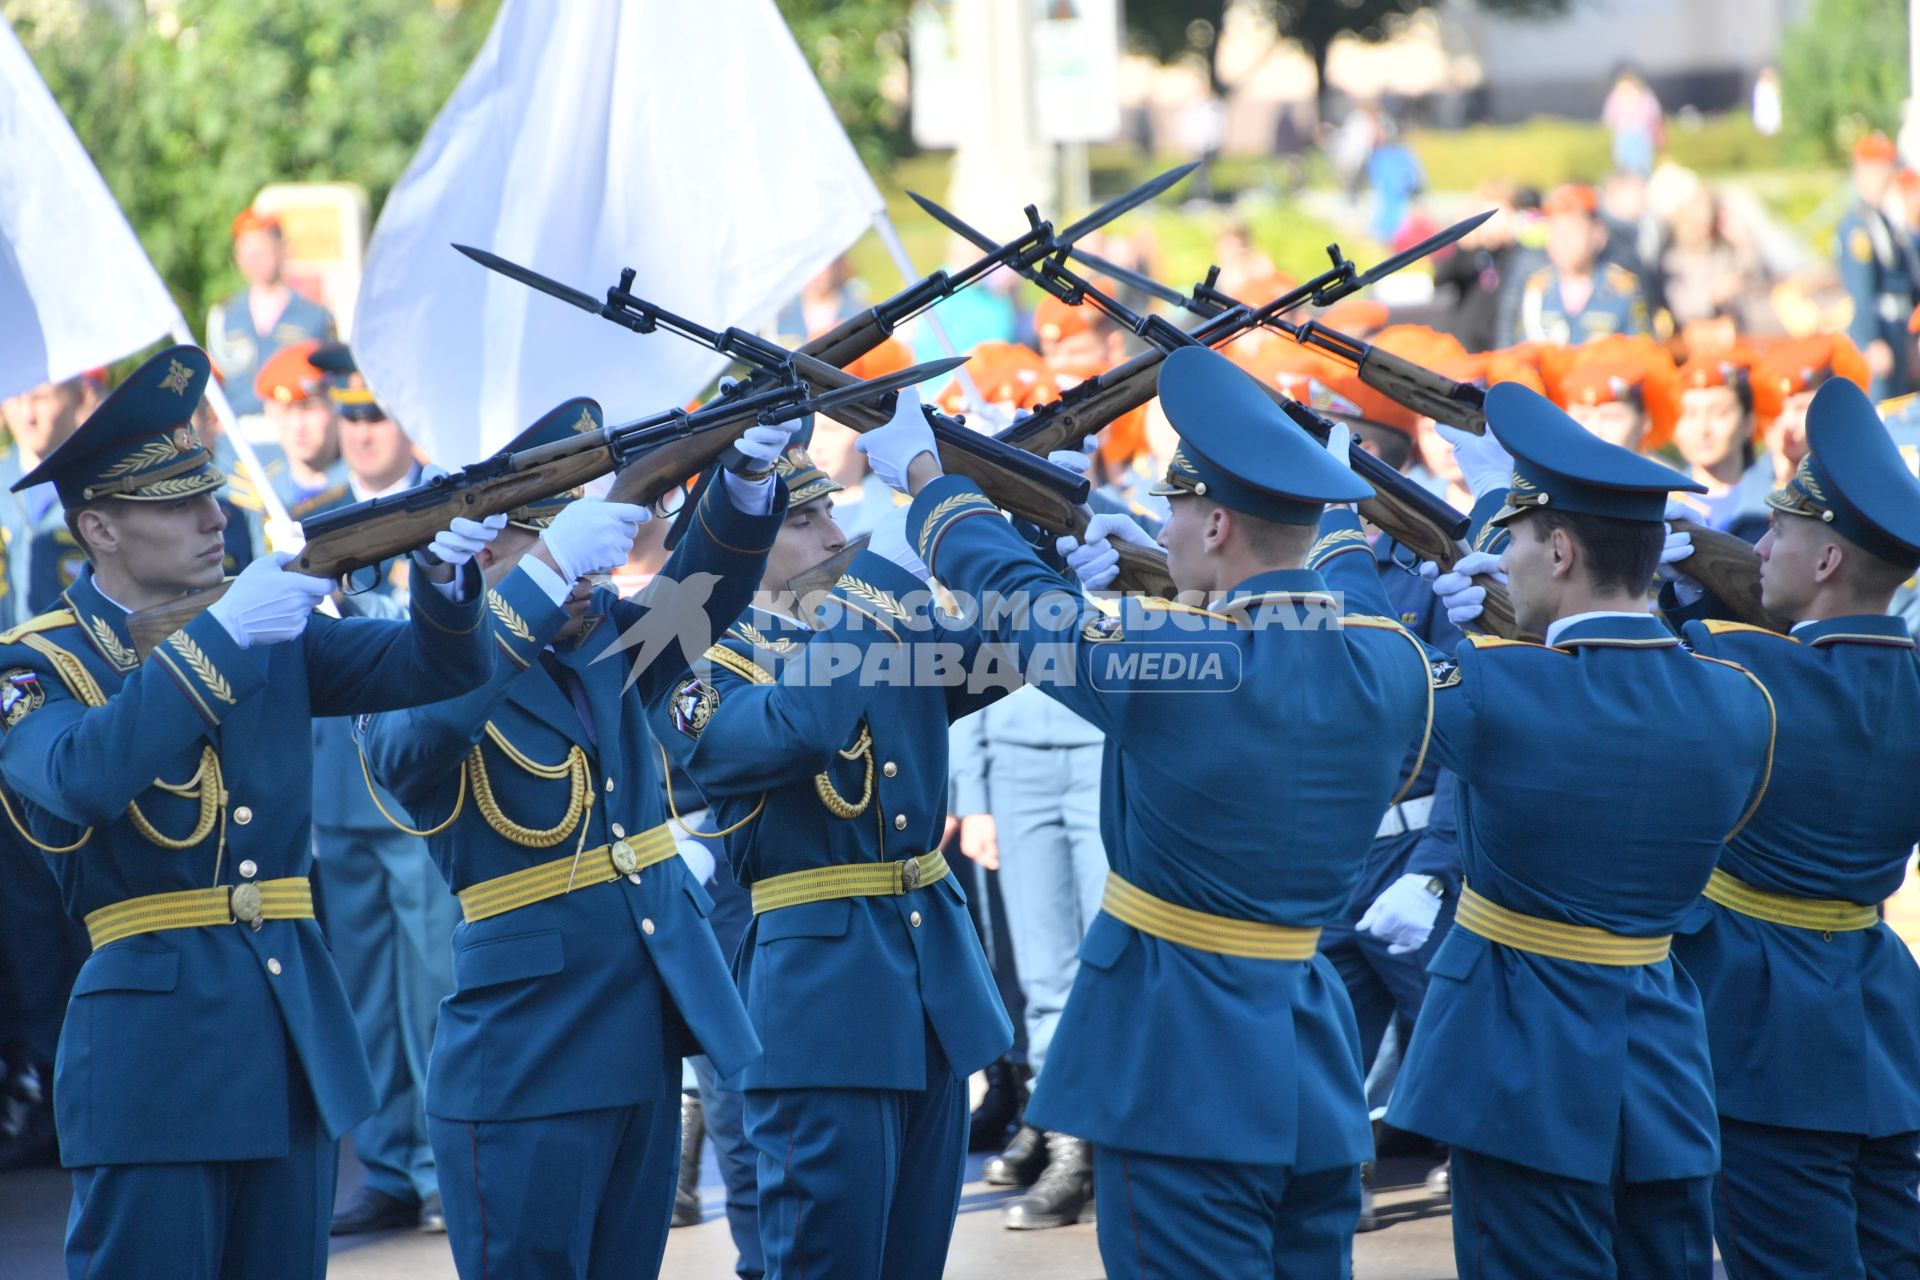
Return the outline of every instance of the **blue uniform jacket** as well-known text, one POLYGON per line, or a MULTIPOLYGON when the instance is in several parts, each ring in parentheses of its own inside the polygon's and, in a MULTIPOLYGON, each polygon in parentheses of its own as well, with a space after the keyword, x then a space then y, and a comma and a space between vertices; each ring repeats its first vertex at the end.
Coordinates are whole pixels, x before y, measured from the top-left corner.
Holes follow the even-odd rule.
POLYGON ((1912 249, 1905 236, 1884 213, 1855 198, 1836 226, 1837 254, 1842 283, 1853 302, 1853 313, 1848 328, 1849 337, 1863 350, 1873 341, 1886 341, 1896 354, 1896 369, 1890 381, 1893 391, 1907 388, 1906 362, 1902 355, 1912 344, 1906 326, 1915 306, 1912 249))
MULTIPOLYGON (((1180 906, 1242 920, 1318 928, 1342 918, 1384 810, 1404 782, 1405 751, 1425 735, 1429 685, 1425 653, 1404 629, 1388 618, 1339 620, 1319 574, 1301 570, 1262 574, 1238 586, 1220 614, 1125 597, 1116 620, 1102 615, 1023 546, 965 479, 944 476, 918 495, 908 522, 920 554, 943 584, 976 598, 990 592, 1011 607, 982 610, 987 639, 1014 647, 1041 687, 1102 730, 1108 740, 1103 764, 1102 837, 1113 870, 1141 889, 1180 906), (1139 659, 1150 652, 1163 660, 1220 658, 1225 680, 1185 686, 1152 680, 1139 659), (1308 620, 1304 628, 1249 623, 1269 609, 1308 620)), ((1079 949, 1080 967, 1028 1117, 1032 1123, 1104 1145, 1183 1158, 1323 1169, 1356 1164, 1372 1152, 1357 1033, 1347 993, 1330 962, 1247 959, 1197 950, 1150 936, 1102 912, 1079 949)))
MULTIPOLYGON (((488 597, 497 658, 489 681, 461 698, 369 719, 362 734, 373 775, 399 797, 420 829, 452 823, 428 837, 429 850, 453 891, 652 829, 664 821, 660 749, 648 732, 643 698, 677 682, 687 668, 686 631, 699 632, 693 650, 736 618, 757 581, 785 510, 785 486, 771 515, 743 515, 718 483, 708 489, 699 518, 656 579, 656 610, 598 591, 592 630, 557 658, 581 683, 594 721, 591 735, 571 696, 545 667, 541 655, 566 616, 522 569, 512 571, 488 597), (536 848, 506 834, 517 828, 549 832, 570 809, 574 778, 535 776, 522 761, 553 771, 571 758, 583 763, 586 808, 578 824, 536 848), (634 661, 650 660, 629 688, 634 661)), ((442 1004, 427 1086, 427 1110, 454 1121, 522 1119, 657 1101, 679 1092, 679 1075, 668 1063, 704 1050, 722 1071, 735 1071, 760 1052, 706 918, 711 900, 677 855, 638 874, 455 927, 455 993, 442 1004)))
MULTIPOLYGON (((76 918, 131 897, 310 874, 310 717, 384 709, 461 693, 483 679, 490 663, 477 574, 470 574, 471 604, 453 605, 419 577, 412 623, 313 617, 299 640, 243 650, 205 613, 140 662, 134 658, 123 611, 100 594, 89 571, 66 594, 68 609, 38 618, 0 643, 0 670, 10 674, 0 770, 14 807, 42 844, 65 847, 92 830, 78 849, 52 857, 68 911, 76 918), (171 849, 141 833, 141 825, 174 842, 191 835, 200 817, 205 747, 217 754, 224 796, 211 831, 188 848, 171 849), (76 694, 89 677, 107 702, 92 708, 76 694), (34 638, 58 646, 59 658, 29 647, 34 638)), ((74 988, 59 1052, 55 1092, 63 1159, 70 1165, 270 1159, 288 1153, 289 1091, 304 1076, 328 1134, 337 1136, 372 1110, 375 1099, 356 1026, 321 932, 313 920, 268 921, 257 931, 241 925, 173 930, 124 938, 91 954, 74 988)))
POLYGON ((255 328, 249 300, 249 289, 244 287, 210 309, 206 328, 208 353, 223 375, 225 390, 235 414, 259 414, 263 409, 254 388, 255 378, 265 360, 280 349, 310 338, 331 340, 336 332, 331 314, 319 304, 294 290, 269 334, 260 334, 255 328))
MULTIPOLYGON (((712 805, 708 829, 727 830, 726 853, 742 885, 810 868, 903 860, 939 847, 948 811, 948 724, 1006 690, 1006 672, 983 689, 936 681, 932 663, 942 658, 963 673, 980 648, 978 630, 936 620, 927 584, 870 551, 854 559, 823 610, 821 631, 757 609, 722 639, 706 678, 718 701, 702 727, 676 719, 672 696, 654 702, 655 732, 712 805)), ((962 1077, 998 1058, 1012 1042, 1012 1028, 986 963, 956 874, 899 896, 844 898, 786 906, 756 916, 737 952, 734 974, 766 1053, 732 1084, 743 1089, 847 1087, 917 1091, 926 1088, 926 1028, 930 1025, 951 1068, 962 1077)))
MULTIPOLYGON (((1719 866, 1742 881, 1773 892, 1873 905, 1891 896, 1905 880, 1920 821, 1920 667, 1913 642, 1898 617, 1862 615, 1810 623, 1788 636, 1735 623, 1693 622, 1684 631, 1695 652, 1736 661, 1763 680, 1777 704, 1780 726, 1773 763, 1776 779, 1750 822, 1727 844, 1719 866)), ((1721 1114, 1755 1123, 1883 1137, 1920 1129, 1920 972, 1906 944, 1883 922, 1867 930, 1826 933, 1763 922, 1702 898, 1676 941, 1676 954, 1700 987, 1708 1018, 1721 1114)))
POLYGON ((1586 305, 1577 313, 1568 314, 1561 295, 1557 271, 1546 265, 1527 277, 1521 289, 1517 333, 1510 335, 1510 342, 1538 341, 1571 346, 1616 334, 1637 335, 1649 332, 1649 315, 1644 290, 1638 277, 1624 266, 1603 261, 1594 266, 1595 279, 1586 305))
MULTIPOLYGON (((1453 660, 1435 650, 1434 751, 1458 775, 1457 816, 1467 886, 1497 905, 1538 918, 1634 936, 1670 934, 1689 916, 1723 846, 1762 793, 1771 752, 1772 714, 1764 689, 1742 668, 1695 657, 1653 616, 1595 618, 1568 626, 1554 647, 1471 636, 1453 660)), ((1703 1015, 1695 984, 1673 960, 1642 966, 1593 966, 1508 948, 1455 925, 1428 966, 1431 981, 1387 1117, 1392 1124, 1461 1147, 1570 1178, 1607 1183, 1619 1167, 1630 1182, 1710 1176, 1718 1166, 1717 1129, 1703 1015)), ((1335 552, 1321 561, 1330 583, 1346 590, 1349 607, 1368 608, 1379 578, 1359 556, 1335 552)), ((1322 528, 1355 527, 1351 512, 1330 511, 1322 528)))

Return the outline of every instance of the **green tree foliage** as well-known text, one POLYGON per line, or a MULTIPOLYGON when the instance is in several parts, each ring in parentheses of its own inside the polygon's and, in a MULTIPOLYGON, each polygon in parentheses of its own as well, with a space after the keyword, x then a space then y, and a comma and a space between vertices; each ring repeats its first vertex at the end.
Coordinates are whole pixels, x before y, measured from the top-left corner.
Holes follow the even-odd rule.
POLYGON ((1801 146, 1823 156, 1842 158, 1858 135, 1875 128, 1892 135, 1899 127, 1901 104, 1908 95, 1908 5, 1905 0, 1814 0, 1800 25, 1783 40, 1780 66, 1786 127, 1801 146))
POLYGON ((201 325, 211 302, 239 285, 229 257, 229 223, 263 185, 275 181, 353 181, 365 186, 377 210, 484 39, 498 0, 352 0, 181 0, 177 7, 95 6, 36 22, 32 8, 22 6, 17 31, 192 324, 201 325))
POLYGON ((777 0, 778 7, 816 74, 832 106, 869 169, 878 174, 910 149, 904 103, 885 91, 903 69, 908 0, 777 0))

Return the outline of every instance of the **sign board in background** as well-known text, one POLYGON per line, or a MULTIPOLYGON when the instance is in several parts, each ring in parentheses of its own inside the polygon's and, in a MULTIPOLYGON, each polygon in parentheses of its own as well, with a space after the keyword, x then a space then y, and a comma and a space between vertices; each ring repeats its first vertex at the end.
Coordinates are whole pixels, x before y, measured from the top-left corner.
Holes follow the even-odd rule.
POLYGON ((986 67, 972 64, 973 57, 1018 58, 1030 51, 1034 77, 1034 140, 1052 143, 1109 142, 1121 133, 1118 81, 1121 42, 1119 0, 1019 0, 1029 8, 1028 51, 1002 46, 969 50, 961 32, 962 9, 994 0, 919 0, 909 15, 911 125, 914 140, 921 148, 941 150, 957 147, 966 131, 965 116, 977 109, 977 97, 992 80, 986 67))

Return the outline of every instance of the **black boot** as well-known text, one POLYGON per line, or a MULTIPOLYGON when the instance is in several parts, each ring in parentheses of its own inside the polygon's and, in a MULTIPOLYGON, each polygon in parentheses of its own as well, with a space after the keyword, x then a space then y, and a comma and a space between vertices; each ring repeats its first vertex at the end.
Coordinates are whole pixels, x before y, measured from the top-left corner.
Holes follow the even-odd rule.
POLYGON ((990 1186, 1029 1187, 1038 1179, 1048 1160, 1047 1134, 1024 1124, 1016 1133, 1004 1151, 986 1162, 983 1168, 983 1181, 990 1186))
POLYGON ((690 1093, 681 1095, 682 1130, 680 1160, 675 1202, 671 1223, 673 1227, 696 1225, 702 1221, 702 1206, 699 1188, 700 1153, 704 1135, 704 1117, 699 1095, 690 1093))
POLYGON ((1005 1208, 1002 1225, 1011 1230, 1043 1229, 1076 1224, 1093 1206, 1093 1182, 1090 1147, 1086 1142, 1063 1134, 1051 1133, 1047 1135, 1048 1162, 1046 1168, 1027 1194, 1012 1201, 1005 1208))
POLYGON ((1007 1062, 1003 1057, 985 1068, 988 1086, 979 1106, 971 1113, 968 1151, 990 1151, 998 1149, 1006 1140, 1008 1131, 1020 1121, 1028 1095, 1026 1067, 1007 1062))

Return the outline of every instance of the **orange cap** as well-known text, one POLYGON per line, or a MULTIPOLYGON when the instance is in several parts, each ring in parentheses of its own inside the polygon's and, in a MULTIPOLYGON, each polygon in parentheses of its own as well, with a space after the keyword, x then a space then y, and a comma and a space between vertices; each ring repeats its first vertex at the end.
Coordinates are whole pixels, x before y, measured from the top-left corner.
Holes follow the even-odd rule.
POLYGON ((1442 364, 1462 358, 1468 354, 1463 344, 1454 336, 1424 325, 1403 323, 1387 327, 1374 334, 1369 340, 1372 345, 1409 361, 1437 370, 1442 364))
POLYGON ((1341 363, 1285 336, 1269 331, 1245 337, 1222 348, 1222 354, 1248 373, 1267 385, 1292 394, 1313 378, 1325 379, 1344 367, 1341 363))
POLYGON ((1099 434, 1098 455, 1104 465, 1113 470, 1121 470, 1147 450, 1146 425, 1150 400, 1114 420, 1099 434))
POLYGON ((1855 163, 1897 163, 1897 150, 1894 143, 1883 133, 1876 130, 1865 135, 1857 140, 1853 149, 1853 159, 1855 163))
POLYGON ((1510 353, 1497 351, 1485 354, 1482 377, 1488 387, 1501 382, 1516 382, 1543 396, 1547 395, 1547 386, 1539 370, 1532 364, 1510 353))
POLYGON ((1399 432, 1411 438, 1416 434, 1419 415, 1365 384, 1353 369, 1335 366, 1307 381, 1304 392, 1296 390, 1290 393, 1319 412, 1354 418, 1399 432))
POLYGON ((844 366, 844 371, 863 380, 883 377, 909 367, 914 363, 911 349, 898 338, 888 337, 871 350, 844 366))
MULTIPOLYGON (((1298 282, 1295 278, 1285 272, 1276 271, 1241 282, 1235 296, 1241 301, 1255 307, 1261 306, 1295 288, 1298 282)), ((1371 307, 1380 305, 1370 302, 1371 307)))
POLYGON ((1598 212, 1598 197, 1593 187, 1582 184, 1563 184, 1552 191, 1542 204, 1542 212, 1547 216, 1574 213, 1592 216, 1598 212))
POLYGON ((1391 317, 1390 309, 1384 304, 1372 299, 1351 298, 1339 302, 1328 308, 1315 318, 1328 327, 1352 336, 1365 337, 1387 325, 1391 317))
POLYGON ((323 344, 317 339, 308 339, 285 347, 275 353, 261 366, 254 380, 255 395, 263 402, 294 403, 320 394, 324 384, 324 373, 311 363, 310 357, 323 344))
POLYGON ((1690 358, 1678 371, 1679 382, 1682 391, 1715 387, 1734 386, 1752 367, 1752 355, 1744 349, 1736 348, 1728 351, 1698 354, 1690 358))
POLYGON ((1573 361, 1558 381, 1556 400, 1564 407, 1602 404, 1622 400, 1635 393, 1648 418, 1648 427, 1639 447, 1648 453, 1668 443, 1679 412, 1679 388, 1677 372, 1668 353, 1651 338, 1615 335, 1574 348, 1573 361))
MULTIPOLYGON (((1030 408, 1039 403, 1059 397, 1058 389, 1040 356, 1029 348, 1009 342, 989 341, 980 344, 974 349, 964 370, 984 398, 991 403, 1010 403, 1017 408, 1030 408)), ((940 395, 939 404, 946 412, 959 412, 964 406, 964 391, 957 377, 940 395)))
POLYGON ((1916 307, 1915 311, 1910 318, 1907 326, 1909 333, 1920 333, 1920 307, 1916 307))
POLYGON ((1778 343, 1767 351, 1752 371, 1755 416, 1763 425, 1778 416, 1786 397, 1813 389, 1831 377, 1845 378, 1866 391, 1871 381, 1867 361, 1856 345, 1845 334, 1823 334, 1778 343))
MULTIPOLYGON (((1042 340, 1055 341, 1091 330, 1096 326, 1107 322, 1106 317, 1088 302, 1070 306, 1053 295, 1048 294, 1043 296, 1036 309, 1034 317, 1035 334, 1042 340)), ((1095 277, 1088 282, 1103 294, 1111 297, 1119 290, 1116 283, 1104 277, 1095 277)))
POLYGON ((231 237, 236 240, 245 233, 253 231, 269 231, 280 235, 283 230, 281 222, 276 215, 259 211, 250 207, 240 212, 234 219, 231 226, 231 237))

